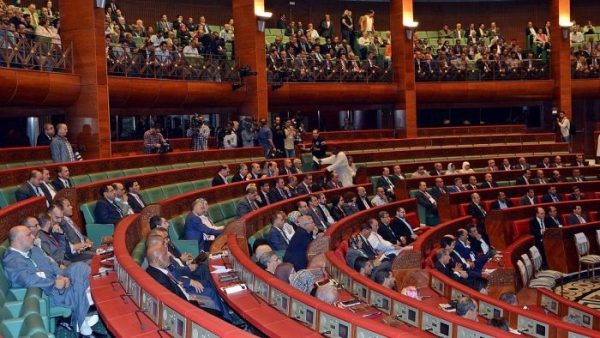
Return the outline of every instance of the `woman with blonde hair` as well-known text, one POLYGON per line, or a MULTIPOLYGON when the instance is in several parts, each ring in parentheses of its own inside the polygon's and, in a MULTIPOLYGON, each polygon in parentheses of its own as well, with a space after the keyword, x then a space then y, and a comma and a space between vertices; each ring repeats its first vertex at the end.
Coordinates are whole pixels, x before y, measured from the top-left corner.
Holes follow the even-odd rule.
POLYGON ((465 160, 462 164, 462 168, 459 173, 463 174, 467 174, 474 173, 474 170, 470 168, 470 163, 466 161, 465 160))

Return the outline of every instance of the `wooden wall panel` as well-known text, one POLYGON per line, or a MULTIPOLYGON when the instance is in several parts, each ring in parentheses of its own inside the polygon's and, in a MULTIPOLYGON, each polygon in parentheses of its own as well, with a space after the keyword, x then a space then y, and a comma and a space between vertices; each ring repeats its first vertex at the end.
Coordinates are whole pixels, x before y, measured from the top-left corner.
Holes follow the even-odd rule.
POLYGON ((79 76, 70 74, 53 73, 12 69, 0 68, 0 104, 7 106, 32 106, 55 107, 66 107, 70 105, 78 98, 80 91, 80 83, 79 76))
POLYGON ((417 83, 417 103, 457 103, 480 102, 488 103, 497 102, 505 102, 509 100, 512 102, 526 102, 548 100, 552 100, 553 90, 553 81, 547 80, 542 81, 516 81, 494 82, 462 82, 452 83, 448 82, 422 83, 417 83))
POLYGON ((351 84, 321 83, 317 84, 311 83, 292 83, 282 85, 284 86, 274 91, 270 90, 269 97, 269 103, 275 105, 300 103, 298 104, 304 104, 309 101, 312 104, 318 104, 347 105, 347 106, 357 104, 376 104, 394 103, 397 99, 397 87, 393 84, 351 84))

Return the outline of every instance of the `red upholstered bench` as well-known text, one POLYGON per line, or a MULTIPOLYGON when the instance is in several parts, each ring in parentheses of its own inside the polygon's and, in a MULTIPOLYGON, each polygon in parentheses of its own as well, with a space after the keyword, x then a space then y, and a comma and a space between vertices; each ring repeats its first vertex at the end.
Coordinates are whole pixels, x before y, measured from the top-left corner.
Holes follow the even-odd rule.
POLYGON ((521 220, 513 221, 512 224, 512 232, 513 230, 512 238, 513 242, 526 235, 530 235, 529 224, 529 219, 523 219, 521 220))

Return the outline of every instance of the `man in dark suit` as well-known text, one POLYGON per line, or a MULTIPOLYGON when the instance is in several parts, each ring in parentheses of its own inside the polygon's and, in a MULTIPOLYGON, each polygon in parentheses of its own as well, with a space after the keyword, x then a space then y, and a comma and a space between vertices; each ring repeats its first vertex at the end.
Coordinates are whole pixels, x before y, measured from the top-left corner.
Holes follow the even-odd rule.
POLYGON ((489 258, 495 255, 496 251, 490 244, 490 243, 486 241, 480 233, 475 225, 470 225, 468 229, 468 237, 471 249, 477 257, 485 256, 489 258))
POLYGON ((116 224, 124 217, 120 209, 114 202, 116 195, 114 188, 110 185, 105 185, 100 188, 100 194, 101 198, 97 201, 96 206, 94 212, 95 221, 99 224, 116 224))
POLYGON ((140 193, 141 188, 138 182, 134 180, 129 180, 125 182, 125 187, 128 193, 127 192, 128 197, 127 202, 131 208, 135 213, 140 213, 146 205, 146 203, 143 199, 140 193))
POLYGON ((364 187, 358 187, 357 190, 357 206, 360 211, 372 208, 373 206, 369 199, 368 198, 366 190, 364 187))
POLYGON ((497 210, 509 208, 514 206, 514 205, 511 200, 507 198, 505 193, 501 191, 497 193, 497 198, 493 203, 492 201, 491 208, 493 210, 497 210))
POLYGON ((481 196, 477 193, 473 193, 471 196, 471 202, 468 207, 467 213, 471 216, 477 220, 477 226, 479 231, 487 242, 489 242, 488 234, 485 228, 485 218, 487 213, 484 207, 481 203, 481 196))
POLYGON ((320 22, 319 27, 319 35, 325 39, 334 37, 334 24, 332 20, 331 19, 330 14, 325 14, 325 15, 324 19, 320 22))
POLYGON ((470 176, 469 178, 469 182, 466 186, 466 189, 469 190, 477 190, 479 185, 475 176, 470 176))
POLYGON ((467 272, 463 270, 461 264, 455 263, 453 267, 452 264, 451 257, 446 250, 442 249, 438 249, 435 256, 435 268, 440 272, 458 282, 462 284, 469 285, 469 281, 467 272))
POLYGON ((308 264, 307 257, 307 251, 308 247, 312 241, 316 230, 315 224, 310 216, 300 216, 297 221, 297 227, 295 232, 291 239, 287 249, 283 258, 283 261, 293 264, 296 271, 299 271, 306 268, 308 264))
MULTIPOLYGON (((474 271, 481 272, 484 266, 487 262, 489 258, 488 256, 480 256, 478 257, 472 249, 471 244, 469 240, 469 232, 465 229, 459 229, 456 234, 456 239, 455 250, 463 259, 467 261, 470 266, 474 271)), ((483 240, 483 236, 481 235, 481 236, 483 240)))
POLYGON ((39 146, 49 146, 52 140, 55 135, 55 131, 54 126, 50 123, 46 123, 44 126, 44 132, 38 135, 36 145, 39 146))
POLYGON ((312 218, 315 225, 320 232, 324 232, 331 225, 328 221, 326 217, 323 212, 319 206, 319 199, 317 195, 311 195, 306 199, 307 206, 307 210, 306 214, 312 218))
POLYGON ((554 159, 554 161, 551 165, 552 168, 562 168, 566 166, 562 163, 562 159, 560 155, 556 155, 554 159))
POLYGON ((582 209, 580 205, 576 205, 572 207, 572 214, 568 216, 567 221, 568 225, 581 224, 589 223, 588 222, 587 217, 582 213, 582 209))
POLYGON ((268 196, 272 204, 280 201, 282 201, 291 197, 291 193, 290 195, 289 190, 285 185, 285 182, 283 178, 279 177, 281 178, 277 178, 275 186, 269 191, 269 195, 268 196))
POLYGON ((560 219, 559 220, 557 208, 553 206, 549 206, 551 207, 548 207, 545 220, 545 224, 546 228, 556 228, 561 227, 563 226, 560 219))
POLYGON ((15 192, 15 197, 17 201, 21 201, 26 199, 35 197, 40 196, 45 196, 40 186, 42 179, 42 173, 37 170, 32 170, 30 173, 29 180, 20 186, 15 192))
POLYGON ((454 193, 457 192, 467 191, 467 190, 466 186, 463 185, 462 178, 458 177, 457 176, 454 180, 454 185, 448 188, 448 192, 454 193))
POLYGON ((437 206, 437 202, 427 191, 427 184, 423 181, 419 183, 419 190, 416 195, 417 204, 421 206, 425 209, 428 216, 437 216, 438 214, 437 206))
POLYGON ((246 188, 246 196, 239 201, 236 206, 236 214, 238 218, 240 218, 247 214, 260 208, 259 204, 257 203, 258 193, 255 184, 249 184, 246 188))
POLYGON ((509 158, 504 158, 501 167, 500 166, 499 170, 508 171, 512 170, 513 168, 508 159, 509 158))
POLYGON ((376 187, 382 187, 384 190, 388 199, 392 201, 395 200, 395 185, 394 185, 390 176, 390 171, 388 167, 384 167, 382 171, 382 176, 379 177, 376 183, 376 187))
POLYGON ((483 189, 494 188, 498 187, 498 184, 494 181, 491 173, 486 173, 484 177, 484 182, 479 185, 479 189, 483 189))
POLYGON ((67 166, 59 166, 57 169, 57 177, 53 182, 52 180, 52 184, 57 192, 61 190, 67 188, 71 188, 75 186, 70 178, 70 172, 67 166))
POLYGON ((588 164, 584 159, 582 154, 576 154, 576 156, 575 161, 570 165, 573 167, 583 167, 588 165, 588 164))
POLYGON ((526 159, 524 157, 520 157, 518 160, 518 164, 514 165, 513 168, 513 169, 518 170, 527 170, 531 169, 531 165, 527 163, 526 159))
POLYGON ((439 177, 438 177, 436 178, 435 179, 435 184, 431 191, 431 194, 436 201, 439 201, 440 197, 447 194, 447 191, 445 187, 443 179, 439 177))
POLYGON ((537 163, 536 167, 542 169, 549 168, 551 167, 551 163, 550 162, 549 157, 544 157, 543 160, 537 163))
POLYGON ((248 169, 247 165, 242 163, 239 166, 238 172, 233 176, 231 182, 233 183, 237 182, 246 181, 248 178, 248 169))
POLYGON ((573 169, 572 172, 572 181, 577 182, 582 182, 586 181, 585 177, 581 176, 580 169, 573 169))
POLYGON ((415 241, 418 237, 418 236, 413 229, 411 224, 407 221, 406 216, 406 212, 404 208, 397 208, 396 214, 394 218, 391 222, 390 227, 394 233, 398 235, 403 246, 404 245, 408 245, 415 241))
POLYGON ((331 172, 330 175, 330 179, 327 183, 326 185, 327 189, 337 189, 342 187, 343 186, 341 181, 339 179, 339 175, 335 172, 331 172))
POLYGON ((266 182, 260 182, 258 185, 259 188, 257 192, 258 196, 256 200, 256 202, 260 208, 261 207, 271 204, 274 201, 271 201, 269 196, 270 186, 269 182, 264 181, 266 182))
POLYGON ((267 240, 270 247, 275 251, 281 251, 286 250, 289 244, 289 240, 283 230, 285 219, 285 212, 281 211, 276 213, 272 217, 272 223, 271 227, 267 236, 267 240))
POLYGON ((541 203, 553 203, 562 201, 562 197, 561 196, 557 194, 555 186, 550 186, 547 191, 547 193, 543 195, 541 203))
POLYGON ((533 205, 537 203, 538 203, 537 199, 535 195, 535 191, 532 189, 528 189, 525 195, 520 198, 519 205, 533 205))
POLYGON ((378 215, 379 217, 379 225, 377 233, 385 240, 393 244, 401 244, 400 236, 392 230, 391 225, 391 219, 389 213, 386 211, 380 211, 378 215))
POLYGON ((533 183, 531 180, 531 171, 529 170, 525 170, 524 174, 516 179, 516 185, 528 185, 533 183))
POLYGON ((393 175, 391 175, 392 182, 393 182, 395 186, 399 186, 398 185, 400 181, 405 179, 405 177, 402 173, 400 165, 394 165, 393 170, 393 175))
POLYGON ((216 176, 212 179, 211 186, 216 186, 228 184, 227 177, 229 174, 229 169, 227 165, 221 165, 218 172, 216 176))
POLYGON ((279 175, 290 175, 294 174, 294 170, 292 160, 288 158, 289 159, 285 159, 284 162, 283 166, 279 171, 279 175))
POLYGON ((222 234, 223 230, 223 226, 215 226, 211 219, 208 216, 208 203, 205 199, 199 198, 192 203, 191 212, 186 216, 184 228, 184 239, 198 241, 198 250, 208 252, 214 238, 222 234))
POLYGON ((312 192, 312 183, 313 185, 312 175, 308 174, 306 175, 305 175, 302 181, 297 187, 297 193, 300 195, 311 194, 312 192))
POLYGON ((435 163, 433 168, 430 172, 430 175, 433 176, 439 176, 444 175, 443 167, 441 163, 437 162, 438 163, 435 163))
POLYGON ((576 200, 580 200, 585 198, 583 194, 581 192, 579 187, 575 186, 573 187, 572 188, 572 193, 569 195, 568 200, 572 201, 576 200))
POLYGON ((566 182, 566 178, 562 176, 560 172, 557 170, 553 170, 552 173, 552 177, 547 181, 550 183, 557 183, 566 182))
POLYGON ((540 252, 542 256, 544 262, 546 261, 544 248, 543 243, 543 235, 546 229, 545 220, 545 210, 541 207, 537 207, 535 216, 530 220, 529 225, 530 234, 534 237, 534 243, 540 252))
POLYGON ((536 178, 531 180, 534 182, 532 183, 539 184, 544 184, 548 183, 548 180, 545 178, 544 171, 540 169, 539 169, 537 170, 536 171, 536 178))

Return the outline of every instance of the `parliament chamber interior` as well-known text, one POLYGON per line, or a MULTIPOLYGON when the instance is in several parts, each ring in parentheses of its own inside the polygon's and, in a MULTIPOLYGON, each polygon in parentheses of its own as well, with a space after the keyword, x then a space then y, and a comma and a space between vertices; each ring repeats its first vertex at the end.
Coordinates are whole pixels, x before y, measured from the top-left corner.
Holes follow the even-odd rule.
POLYGON ((600 2, 581 0, 301 0, 169 0, 0 0, 0 337, 318 337, 355 338, 396 337, 506 337, 567 338, 600 337, 600 6, 600 2))

